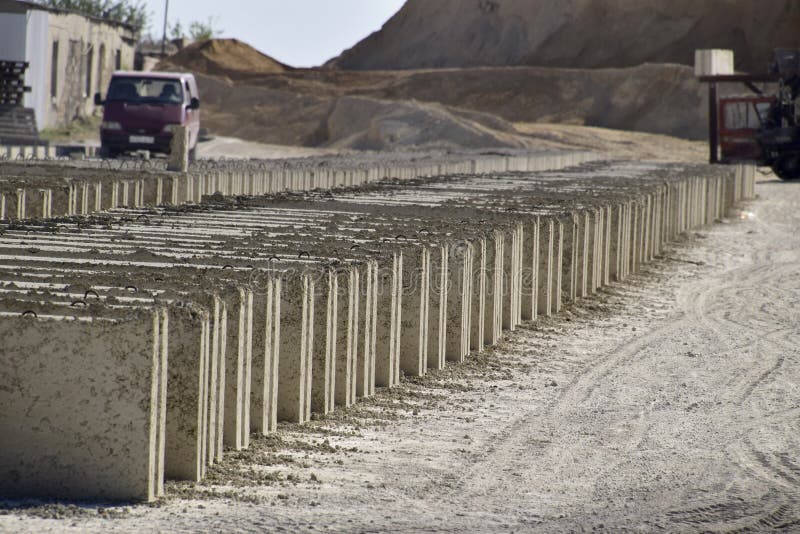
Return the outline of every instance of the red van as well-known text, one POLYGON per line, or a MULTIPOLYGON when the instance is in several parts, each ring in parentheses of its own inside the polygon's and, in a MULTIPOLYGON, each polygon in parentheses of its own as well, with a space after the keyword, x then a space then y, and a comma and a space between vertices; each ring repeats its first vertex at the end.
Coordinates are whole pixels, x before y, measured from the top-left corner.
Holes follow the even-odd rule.
POLYGON ((179 125, 187 127, 189 133, 190 161, 195 158, 200 126, 199 98, 196 81, 192 74, 184 73, 118 71, 112 74, 105 101, 98 92, 95 96, 95 104, 104 107, 103 118, 100 131, 102 157, 114 157, 129 151, 144 150, 169 154, 173 126, 179 125))

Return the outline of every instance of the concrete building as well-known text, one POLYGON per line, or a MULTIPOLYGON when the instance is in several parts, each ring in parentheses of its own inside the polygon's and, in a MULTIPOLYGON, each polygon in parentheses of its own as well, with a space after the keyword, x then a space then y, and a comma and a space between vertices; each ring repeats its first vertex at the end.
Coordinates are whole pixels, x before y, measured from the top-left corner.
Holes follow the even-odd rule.
POLYGON ((0 59, 29 62, 25 83, 33 89, 25 97, 24 106, 35 110, 38 130, 64 125, 77 118, 91 115, 94 111, 93 96, 95 92, 104 92, 114 70, 132 69, 134 61, 135 31, 131 26, 115 21, 47 7, 27 1, 13 0, 0 0, 0 59))

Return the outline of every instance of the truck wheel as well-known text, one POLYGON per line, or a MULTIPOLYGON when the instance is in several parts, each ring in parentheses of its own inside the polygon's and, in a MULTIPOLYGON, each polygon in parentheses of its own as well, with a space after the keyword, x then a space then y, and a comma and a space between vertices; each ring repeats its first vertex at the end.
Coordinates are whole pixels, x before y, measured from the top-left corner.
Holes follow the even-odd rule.
POLYGON ((793 180, 800 179, 800 155, 789 155, 781 158, 773 165, 772 169, 778 177, 784 180, 793 180))

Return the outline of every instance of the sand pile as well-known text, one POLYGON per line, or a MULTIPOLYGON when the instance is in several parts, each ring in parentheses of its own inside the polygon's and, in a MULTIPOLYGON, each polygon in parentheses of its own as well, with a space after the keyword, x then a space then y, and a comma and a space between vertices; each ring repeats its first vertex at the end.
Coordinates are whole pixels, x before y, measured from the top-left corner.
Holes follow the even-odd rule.
POLYGON ((207 76, 196 72, 202 106, 201 124, 214 134, 236 137, 246 140, 264 143, 303 146, 318 146, 324 143, 327 118, 334 105, 334 99, 255 85, 238 84, 222 78, 207 76))
POLYGON ((279 74, 291 70, 291 68, 264 54, 247 44, 235 39, 212 39, 193 43, 159 64, 159 70, 185 70, 215 76, 224 76, 233 79, 243 79, 270 74, 279 74))
POLYGON ((302 146, 384 150, 407 148, 519 148, 530 145, 509 122, 488 114, 452 108, 438 104, 407 101, 390 101, 360 96, 320 96, 254 85, 235 84, 229 80, 197 74, 203 102, 203 125, 214 133, 264 143, 302 146))
POLYGON ((330 62, 329 66, 347 69, 405 69, 488 66, 531 65, 577 68, 603 68, 636 66, 647 62, 692 65, 696 48, 729 48, 735 50, 739 70, 756 72, 765 70, 775 47, 800 47, 800 2, 795 0, 419 0, 408 0, 404 7, 380 30, 330 62))
POLYGON ((413 147, 424 147, 428 149, 469 148, 524 148, 528 146, 516 132, 512 125, 495 117, 475 112, 447 109, 444 105, 415 102, 394 102, 361 97, 344 97, 337 100, 332 112, 327 120, 327 135, 326 146, 364 150, 392 150, 413 147))

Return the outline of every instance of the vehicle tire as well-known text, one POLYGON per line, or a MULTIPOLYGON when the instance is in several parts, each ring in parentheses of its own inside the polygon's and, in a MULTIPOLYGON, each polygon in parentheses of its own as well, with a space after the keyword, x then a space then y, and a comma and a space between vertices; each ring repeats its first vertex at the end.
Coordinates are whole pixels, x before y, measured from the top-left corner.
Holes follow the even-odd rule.
POLYGON ((772 167, 773 170, 778 177, 784 180, 795 180, 800 179, 800 154, 793 154, 780 158, 772 167))
POLYGON ((120 154, 120 152, 102 144, 98 152, 98 157, 105 159, 113 159, 117 158, 120 154))
POLYGON ((196 152, 197 150, 196 145, 195 147, 190 149, 188 153, 188 159, 189 163, 194 163, 196 160, 196 152))

